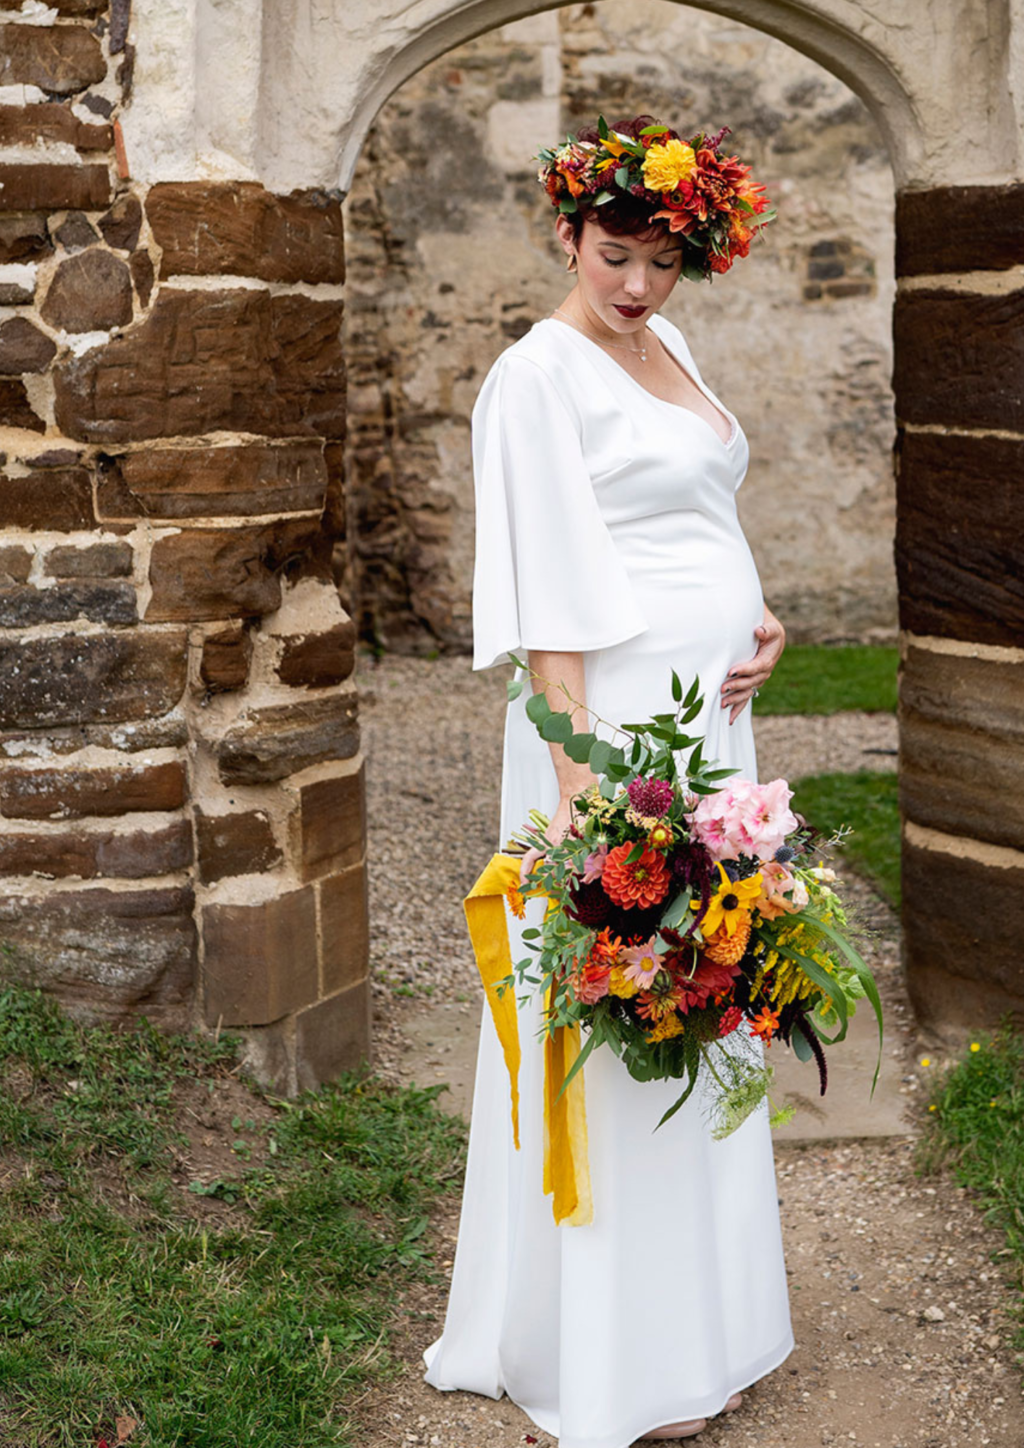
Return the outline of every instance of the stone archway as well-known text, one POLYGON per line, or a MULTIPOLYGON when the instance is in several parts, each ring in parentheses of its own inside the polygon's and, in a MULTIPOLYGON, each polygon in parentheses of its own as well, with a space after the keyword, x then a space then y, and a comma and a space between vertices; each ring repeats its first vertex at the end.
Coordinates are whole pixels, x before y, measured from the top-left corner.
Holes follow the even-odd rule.
MULTIPOLYGON (((0 30, 0 448, 0 563, 1 933, 24 968, 83 1010, 248 1028, 256 1066, 283 1091, 313 1083, 356 1060, 369 1048, 361 779, 350 623, 341 612, 329 568, 330 543, 344 531, 339 469, 345 414, 343 357, 337 340, 345 286, 339 200, 375 110, 410 73, 466 38, 546 7, 527 0, 294 0, 135 0, 60 0, 0 30)), ((1024 636, 1020 544, 1013 507, 1024 449, 1020 54, 1024 53, 1020 0, 965 6, 951 34, 927 0, 896 0, 883 23, 852 0, 722 0, 703 6, 772 33, 834 71, 867 102, 888 140, 896 176, 899 290, 895 314, 906 900, 907 968, 921 1017, 940 1025, 988 1018, 1023 995, 1016 943, 1024 918, 1024 819, 1020 741, 1024 636), (961 186, 965 135, 974 165, 970 187, 961 186)))

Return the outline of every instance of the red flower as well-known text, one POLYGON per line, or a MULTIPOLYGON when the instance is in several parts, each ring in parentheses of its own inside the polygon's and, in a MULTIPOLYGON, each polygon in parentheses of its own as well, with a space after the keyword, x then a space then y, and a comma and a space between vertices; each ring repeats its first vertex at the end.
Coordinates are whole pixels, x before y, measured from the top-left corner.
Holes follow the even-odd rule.
POLYGON ((670 879, 664 858, 659 852, 645 847, 641 855, 631 863, 627 863, 627 858, 636 846, 628 842, 615 847, 609 852, 601 879, 604 889, 614 903, 625 909, 637 908, 644 909, 661 902, 667 893, 670 879))
POLYGON ((743 1011, 737 1006, 730 1006, 723 1013, 720 1019, 718 1033, 720 1038, 732 1034, 740 1024, 743 1018, 743 1011))

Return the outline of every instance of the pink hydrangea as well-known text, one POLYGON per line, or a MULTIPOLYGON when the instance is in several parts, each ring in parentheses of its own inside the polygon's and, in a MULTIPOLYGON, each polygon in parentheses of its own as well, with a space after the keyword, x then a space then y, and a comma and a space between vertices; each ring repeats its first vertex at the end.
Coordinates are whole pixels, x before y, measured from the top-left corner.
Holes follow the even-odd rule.
POLYGON ((788 806, 793 794, 785 780, 779 778, 764 785, 741 779, 732 782, 728 788, 703 797, 689 818, 694 833, 716 861, 746 855, 768 862, 799 822, 788 806))

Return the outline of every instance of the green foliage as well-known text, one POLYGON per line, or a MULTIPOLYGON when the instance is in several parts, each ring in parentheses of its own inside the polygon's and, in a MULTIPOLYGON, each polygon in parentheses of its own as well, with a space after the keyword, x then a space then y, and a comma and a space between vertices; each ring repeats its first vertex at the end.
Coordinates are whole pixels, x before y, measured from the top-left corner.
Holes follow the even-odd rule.
POLYGON ((0 988, 0 1079, 31 1077, 30 1093, 0 1091, 0 1152, 19 1164, 0 1200, 0 1424, 17 1421, 17 1442, 25 1448, 75 1448, 104 1432, 113 1443, 113 1413, 127 1413, 141 1422, 131 1441, 141 1448, 262 1448, 268 1444, 346 1445, 345 1398, 371 1372, 387 1368, 386 1327, 398 1285, 432 1273, 427 1232, 429 1204, 459 1181, 465 1130, 435 1107, 437 1089, 401 1091, 352 1075, 293 1102, 276 1101, 249 1083, 252 1105, 237 1112, 227 1137, 264 1161, 184 1190, 174 1177, 181 1092, 240 1075, 237 1040, 160 1035, 145 1023, 131 1033, 84 1027, 66 1019, 52 1000, 34 991, 0 988))
POLYGON ((795 782, 792 806, 824 835, 831 835, 845 825, 850 827, 849 837, 844 840, 837 863, 841 865, 844 856, 875 885, 879 893, 897 909, 901 900, 900 867, 900 825, 897 774, 860 771, 851 774, 830 773, 806 777, 795 782))
POLYGON ((846 710, 877 712, 894 712, 896 708, 898 651, 895 647, 863 645, 789 645, 753 706, 756 715, 800 714, 807 715, 829 715, 846 710))
POLYGON ((981 1034, 933 1084, 924 1131, 915 1146, 917 1171, 922 1174, 950 1169, 958 1182, 976 1194, 976 1200, 989 1222, 1006 1233, 1006 1248, 994 1255, 1015 1264, 1015 1314, 1019 1323, 1015 1345, 1024 1351, 1024 1297, 1020 1289, 1024 1262, 1024 1040, 1006 1017, 996 1032, 981 1034))

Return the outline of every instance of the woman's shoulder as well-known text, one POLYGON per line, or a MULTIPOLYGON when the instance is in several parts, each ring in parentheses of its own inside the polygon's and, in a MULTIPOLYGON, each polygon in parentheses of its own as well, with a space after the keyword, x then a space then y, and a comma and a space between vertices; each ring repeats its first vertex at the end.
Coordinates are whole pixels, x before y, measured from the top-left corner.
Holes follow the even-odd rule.
POLYGON ((477 397, 478 408, 500 387, 504 395, 520 393, 527 399, 538 394, 557 395, 572 411, 574 395, 579 385, 575 380, 572 356, 559 335, 561 325, 546 318, 536 323, 522 336, 499 353, 488 371, 477 397))

